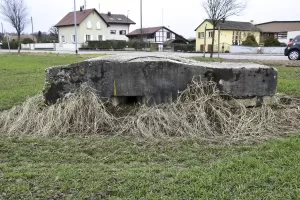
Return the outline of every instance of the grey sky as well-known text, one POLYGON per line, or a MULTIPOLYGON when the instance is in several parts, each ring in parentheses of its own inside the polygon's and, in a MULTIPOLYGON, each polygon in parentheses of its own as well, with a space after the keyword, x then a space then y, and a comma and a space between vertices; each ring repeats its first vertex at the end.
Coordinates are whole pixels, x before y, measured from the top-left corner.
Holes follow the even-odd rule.
MULTIPOLYGON (((194 29, 207 17, 206 14, 202 8, 202 0, 143 0, 144 9, 143 18, 143 27, 158 26, 162 25, 162 8, 164 11, 164 25, 168 27, 172 30, 188 38, 191 37, 195 37, 194 29)), ((245 21, 253 20, 257 23, 278 20, 300 20, 299 4, 299 0, 248 0, 248 5, 242 16, 231 17, 230 20, 245 21)), ((32 16, 34 21, 34 31, 48 31, 51 26, 56 24, 60 19, 73 9, 73 0, 25 0, 29 8, 30 16, 32 16)), ((140 0, 87 0, 87 8, 94 8, 98 9, 100 4, 100 11, 105 13, 109 11, 116 14, 123 14, 127 15, 127 10, 129 10, 129 18, 136 22, 137 25, 131 27, 131 31, 140 27, 140 15, 139 4, 140 0)), ((13 31, 10 25, 4 22, 4 29, 9 32, 13 31)), ((77 0, 77 10, 79 6, 84 4, 84 0, 77 0)), ((31 25, 28 25, 25 32, 31 33, 31 25)))

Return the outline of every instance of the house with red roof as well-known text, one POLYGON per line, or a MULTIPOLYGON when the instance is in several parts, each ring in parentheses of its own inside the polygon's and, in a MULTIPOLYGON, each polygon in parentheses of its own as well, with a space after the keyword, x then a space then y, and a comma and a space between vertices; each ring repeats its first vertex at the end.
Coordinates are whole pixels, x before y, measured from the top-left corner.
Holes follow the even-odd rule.
MULTIPOLYGON (((88 41, 118 40, 129 40, 126 36, 128 34, 130 25, 135 24, 131 19, 122 14, 112 14, 110 11, 106 14, 100 13, 95 9, 87 9, 85 10, 81 10, 76 12, 77 24, 77 35, 78 43, 82 44, 88 41)), ((59 42, 62 44, 71 44, 75 43, 74 18, 74 12, 70 12, 64 17, 54 26, 58 28, 59 36, 59 42)))

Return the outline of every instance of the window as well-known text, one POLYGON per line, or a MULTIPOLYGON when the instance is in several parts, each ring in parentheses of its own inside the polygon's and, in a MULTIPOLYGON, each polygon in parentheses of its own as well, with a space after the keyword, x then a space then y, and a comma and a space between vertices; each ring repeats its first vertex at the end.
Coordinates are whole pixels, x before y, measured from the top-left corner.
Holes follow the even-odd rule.
POLYGON ((278 39, 287 39, 287 32, 280 32, 282 33, 278 33, 278 39))
POLYGON ((65 36, 61 36, 61 41, 62 43, 66 43, 65 36))
POLYGON ((116 34, 116 30, 112 30, 111 29, 110 34, 116 34))
POLYGON ((90 35, 86 35, 86 41, 90 41, 91 40, 91 36, 90 35))
POLYGON ((122 21, 122 19, 121 18, 117 18, 118 21, 122 21))
POLYGON ((213 32, 209 32, 209 38, 212 38, 213 36, 213 32))
POLYGON ((103 41, 103 36, 102 35, 98 35, 98 41, 103 41))
POLYGON ((171 37, 171 33, 169 32, 167 32, 167 39, 170 39, 171 37))
POLYGON ((74 42, 76 42, 75 39, 75 35, 72 35, 72 42, 76 43, 74 42))
POLYGON ((126 35, 126 30, 120 30, 119 33, 121 35, 126 35))
POLYGON ((116 20, 114 18, 110 17, 109 20, 116 20))
POLYGON ((102 23, 98 22, 96 23, 96 27, 98 30, 101 29, 101 24, 102 23))
POLYGON ((89 21, 87 23, 87 28, 90 29, 92 28, 92 23, 93 22, 89 21))
POLYGON ((199 32, 198 35, 199 40, 200 38, 204 38, 205 34, 204 36, 204 32, 199 32))

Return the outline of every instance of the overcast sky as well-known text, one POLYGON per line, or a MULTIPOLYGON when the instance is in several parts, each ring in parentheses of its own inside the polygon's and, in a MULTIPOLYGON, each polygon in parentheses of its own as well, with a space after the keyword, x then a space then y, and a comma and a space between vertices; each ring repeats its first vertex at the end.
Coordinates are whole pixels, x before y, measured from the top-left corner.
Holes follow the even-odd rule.
MULTIPOLYGON (((184 36, 187 38, 193 37, 197 34, 193 31, 207 16, 202 7, 203 0, 143 0, 143 27, 160 26, 162 25, 162 11, 163 9, 164 22, 163 24, 175 32, 184 36)), ((244 21, 248 21, 253 20, 257 23, 278 20, 300 20, 299 4, 299 0, 248 0, 248 5, 242 16, 231 17, 229 20, 244 21)), ((33 16, 34 26, 34 31, 48 31, 50 27, 54 25, 69 12, 73 10, 74 6, 74 0, 25 0, 29 9, 30 16, 33 16)), ((105 13, 109 11, 116 14, 126 14, 129 9, 129 18, 136 22, 136 25, 131 27, 130 31, 140 27, 140 0, 86 0, 87 4, 87 8, 94 8, 99 9, 99 3, 100 5, 100 12, 105 13)), ((9 32, 13 31, 10 25, 4 22, 4 29, 9 32)), ((84 0, 76 0, 78 10, 80 5, 84 5, 84 0)), ((31 33, 31 25, 28 25, 25 32, 31 33)))

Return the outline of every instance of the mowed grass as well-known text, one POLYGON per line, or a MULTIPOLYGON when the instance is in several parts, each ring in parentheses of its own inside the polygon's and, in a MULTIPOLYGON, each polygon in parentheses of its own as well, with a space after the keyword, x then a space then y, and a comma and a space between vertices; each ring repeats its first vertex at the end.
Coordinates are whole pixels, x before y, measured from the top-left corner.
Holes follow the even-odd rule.
POLYGON ((33 96, 42 91, 43 86, 45 82, 45 69, 52 66, 62 65, 79 62, 91 57, 102 56, 100 55, 80 55, 82 56, 59 54, 48 53, 36 54, 25 54, 25 53, 18 56, 15 54, 0 54, 0 111, 2 110, 11 108, 12 106, 20 104, 25 101, 27 97, 33 96))
POLYGON ((278 71, 278 92, 296 97, 300 97, 300 67, 276 67, 276 68, 278 71))
MULTIPOLYGON (((270 141, 263 144, 248 146, 224 146, 204 144, 200 141, 185 139, 173 139, 157 141, 138 138, 127 138, 119 136, 86 138, 80 137, 55 138, 47 137, 16 137, 0 136, 0 199, 300 199, 300 180, 298 174, 300 174, 300 137, 298 136, 270 141)), ((40 55, 36 56, 28 55, 21 56, 9 55, 0 55, 0 110, 8 108, 25 100, 27 96, 31 96, 41 91, 44 83, 45 68, 52 66, 76 62, 86 59, 69 55, 40 55), (4 80, 5 75, 12 77, 4 80), (24 91, 19 97, 18 92, 24 91)), ((278 67, 279 77, 279 92, 297 96, 300 77, 298 68, 290 68, 278 67)))
POLYGON ((0 138, 0 198, 7 199, 123 199, 300 199, 300 181, 299 177, 300 171, 300 138, 295 136, 287 139, 269 142, 265 144, 254 146, 240 146, 230 147, 202 145, 196 141, 185 140, 162 141, 158 142, 141 141, 131 138, 58 138, 12 138, 4 137, 0 138))

